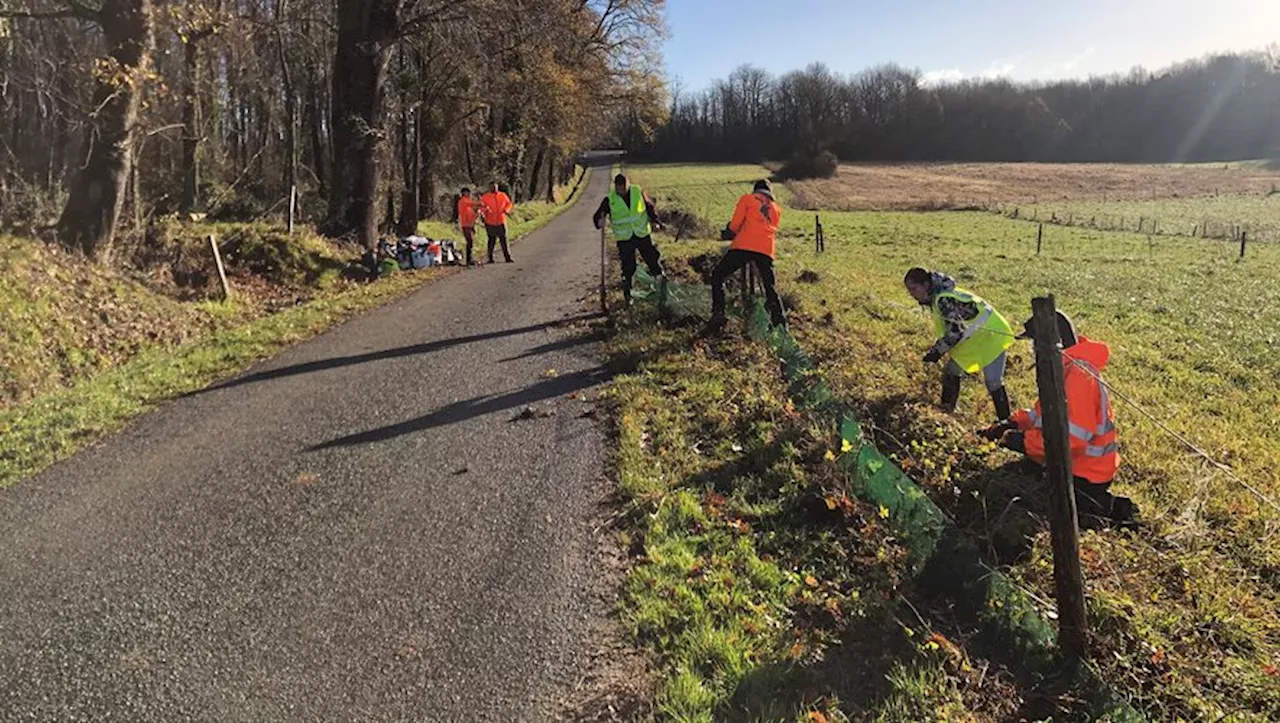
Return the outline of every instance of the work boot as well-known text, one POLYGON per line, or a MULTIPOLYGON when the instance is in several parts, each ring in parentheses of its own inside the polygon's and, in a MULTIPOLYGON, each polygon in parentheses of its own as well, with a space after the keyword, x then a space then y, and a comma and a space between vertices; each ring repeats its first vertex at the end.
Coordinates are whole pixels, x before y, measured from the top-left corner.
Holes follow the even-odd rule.
POLYGON ((1011 415, 1011 408, 1009 398, 1005 387, 1001 387, 990 392, 995 409, 997 421, 1003 421, 1008 420, 1011 415))
POLYGON ((949 413, 953 413, 956 409, 961 386, 961 378, 950 374, 943 374, 941 396, 939 407, 943 412, 949 413))
POLYGON ((712 336, 719 333, 723 328, 727 322, 726 316, 721 315, 715 315, 710 318, 698 335, 704 337, 712 336))

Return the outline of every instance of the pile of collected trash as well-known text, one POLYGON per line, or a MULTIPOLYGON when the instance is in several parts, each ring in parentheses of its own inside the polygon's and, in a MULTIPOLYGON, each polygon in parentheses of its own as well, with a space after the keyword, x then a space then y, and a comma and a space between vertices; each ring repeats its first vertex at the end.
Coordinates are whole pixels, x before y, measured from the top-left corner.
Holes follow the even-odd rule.
POLYGON ((371 258, 372 254, 366 254, 366 264, 372 268, 376 268, 379 275, 400 270, 419 269, 442 265, 460 265, 464 263, 464 255, 455 245, 452 240, 436 240, 414 235, 396 240, 388 239, 381 242, 376 259, 371 258))

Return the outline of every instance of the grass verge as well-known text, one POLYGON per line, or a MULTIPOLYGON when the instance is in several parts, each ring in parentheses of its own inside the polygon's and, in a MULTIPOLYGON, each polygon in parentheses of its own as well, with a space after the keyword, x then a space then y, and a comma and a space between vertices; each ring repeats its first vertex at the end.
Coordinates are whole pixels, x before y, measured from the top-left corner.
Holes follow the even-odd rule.
POLYGON ((904 574, 906 554, 887 525, 888 511, 855 500, 835 463, 841 450, 833 435, 791 405, 774 360, 763 345, 698 341, 689 328, 667 326, 647 310, 621 314, 611 348, 612 363, 622 371, 610 392, 618 437, 618 472, 623 501, 623 541, 634 562, 621 602, 622 618, 635 638, 656 656, 661 679, 655 707, 661 719, 688 721, 716 720, 887 721, 1004 720, 1055 705, 1019 683, 1008 672, 971 652, 968 642, 976 633, 957 622, 944 602, 918 590, 904 574))

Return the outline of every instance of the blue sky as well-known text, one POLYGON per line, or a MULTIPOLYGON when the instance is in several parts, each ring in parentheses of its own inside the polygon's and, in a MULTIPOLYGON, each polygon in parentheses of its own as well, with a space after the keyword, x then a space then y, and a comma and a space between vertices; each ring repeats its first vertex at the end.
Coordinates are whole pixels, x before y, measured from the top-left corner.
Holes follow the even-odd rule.
POLYGON ((668 74, 681 88, 697 91, 746 62, 778 74, 818 61, 845 75, 889 60, 921 71, 930 79, 1001 75, 1021 80, 1044 79, 1124 72, 1137 65, 1153 69, 1219 50, 1257 49, 1280 40, 1280 0, 809 0, 803 3, 772 0, 666 0, 670 35, 664 46, 668 74))

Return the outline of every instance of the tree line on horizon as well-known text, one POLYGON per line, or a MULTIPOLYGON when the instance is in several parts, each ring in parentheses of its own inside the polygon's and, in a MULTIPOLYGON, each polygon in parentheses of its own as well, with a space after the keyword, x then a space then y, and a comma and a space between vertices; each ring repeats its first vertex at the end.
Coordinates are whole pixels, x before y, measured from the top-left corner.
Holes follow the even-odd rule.
POLYGON ((149 220, 171 214, 246 221, 283 210, 295 186, 303 208, 325 233, 372 245, 379 231, 409 232, 446 197, 444 183, 503 181, 517 201, 547 197, 572 174, 574 153, 611 132, 623 110, 633 122, 655 128, 664 113, 661 78, 652 71, 663 32, 663 0, 529 0, 519 5, 491 0, 0 0, 0 228, 40 232, 92 257, 105 259, 119 235, 142 238, 149 220))
POLYGON ((666 123, 647 135, 638 123, 619 127, 619 140, 631 156, 658 161, 717 161, 754 162, 808 157, 826 151, 845 161, 1196 162, 1280 158, 1280 50, 1273 46, 1266 51, 1215 55, 1154 72, 1136 69, 1124 75, 1031 83, 998 78, 927 84, 920 72, 888 63, 844 78, 819 63, 778 77, 746 64, 701 92, 672 94, 666 123))

